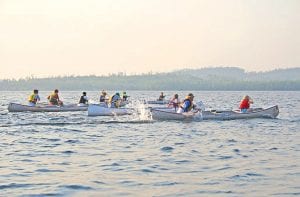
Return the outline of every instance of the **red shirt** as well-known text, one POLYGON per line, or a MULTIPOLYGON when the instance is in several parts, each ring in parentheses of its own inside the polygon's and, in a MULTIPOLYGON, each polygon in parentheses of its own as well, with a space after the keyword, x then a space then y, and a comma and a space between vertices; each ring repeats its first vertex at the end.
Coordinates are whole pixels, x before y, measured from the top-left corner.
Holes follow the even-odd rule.
POLYGON ((250 105, 249 100, 247 99, 243 99, 240 104, 240 107, 238 108, 243 109, 249 109, 250 105))

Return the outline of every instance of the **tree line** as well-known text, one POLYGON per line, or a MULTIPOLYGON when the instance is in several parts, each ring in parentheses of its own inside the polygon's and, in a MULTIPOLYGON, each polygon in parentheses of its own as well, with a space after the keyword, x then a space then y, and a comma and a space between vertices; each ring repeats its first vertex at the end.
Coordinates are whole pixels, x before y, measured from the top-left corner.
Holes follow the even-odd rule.
POLYGON ((0 91, 12 91, 31 90, 36 88, 42 90, 52 90, 56 88, 63 90, 90 90, 90 91, 103 89, 110 90, 195 90, 209 90, 216 91, 220 90, 224 91, 255 90, 260 90, 264 91, 273 90, 291 90, 296 91, 300 90, 300 68, 274 70, 269 72, 257 73, 246 73, 243 69, 231 67, 226 68, 189 69, 187 69, 166 73, 152 73, 137 75, 133 75, 115 74, 107 76, 68 76, 64 77, 36 78, 32 77, 18 80, 12 79, 0 80, 0 91))

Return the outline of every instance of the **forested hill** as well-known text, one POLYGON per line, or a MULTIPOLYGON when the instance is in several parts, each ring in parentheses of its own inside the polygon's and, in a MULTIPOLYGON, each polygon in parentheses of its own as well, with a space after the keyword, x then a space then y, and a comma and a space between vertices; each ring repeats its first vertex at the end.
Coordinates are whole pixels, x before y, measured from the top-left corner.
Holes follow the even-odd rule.
POLYGON ((167 73, 153 73, 137 75, 126 75, 122 73, 117 74, 113 74, 109 76, 74 76, 47 78, 30 78, 15 80, 0 80, 0 90, 3 91, 31 90, 36 88, 40 90, 52 90, 56 88, 63 90, 99 90, 103 89, 110 90, 238 90, 300 90, 300 68, 280 69, 267 72, 246 72, 242 69, 234 67, 217 67, 215 68, 191 69, 180 70, 167 73))

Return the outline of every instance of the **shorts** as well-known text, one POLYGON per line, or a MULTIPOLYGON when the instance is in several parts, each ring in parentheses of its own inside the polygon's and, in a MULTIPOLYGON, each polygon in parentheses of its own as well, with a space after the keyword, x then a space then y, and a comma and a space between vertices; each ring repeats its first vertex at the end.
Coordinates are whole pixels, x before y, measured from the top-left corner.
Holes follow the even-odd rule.
POLYGON ((241 109, 242 114, 243 113, 246 113, 248 111, 246 110, 248 109, 245 108, 241 109))

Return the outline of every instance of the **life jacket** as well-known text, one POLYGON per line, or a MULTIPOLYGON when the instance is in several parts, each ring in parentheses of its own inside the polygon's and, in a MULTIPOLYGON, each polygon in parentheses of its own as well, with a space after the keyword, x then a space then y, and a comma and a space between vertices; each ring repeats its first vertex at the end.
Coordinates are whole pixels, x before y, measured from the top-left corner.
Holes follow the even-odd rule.
POLYGON ((112 96, 111 101, 113 102, 117 100, 119 99, 115 99, 115 97, 119 97, 120 98, 119 96, 115 94, 115 95, 112 96))
POLYGON ((126 101, 128 96, 127 95, 126 93, 123 93, 122 97, 124 101, 125 100, 126 101))
POLYGON ((88 100, 84 97, 87 97, 82 95, 80 98, 79 104, 80 103, 87 104, 88 100))
POLYGON ((249 109, 250 107, 249 100, 247 99, 243 99, 240 104, 239 108, 242 109, 249 109))
POLYGON ((186 98, 180 106, 180 107, 184 109, 185 111, 186 112, 191 111, 193 107, 193 102, 190 100, 192 99, 186 98), (189 106, 185 109, 183 107, 183 106, 186 101, 189 101, 189 106))
POLYGON ((101 95, 100 98, 100 102, 105 102, 106 98, 105 100, 106 96, 105 95, 101 95))
POLYGON ((160 95, 158 99, 158 101, 163 101, 165 97, 164 95, 160 95))
POLYGON ((120 106, 121 98, 120 96, 115 94, 115 95, 112 96, 110 100, 111 105, 112 105, 117 108, 120 106))
POLYGON ((59 100, 59 97, 57 93, 52 93, 52 94, 48 96, 48 98, 49 102, 55 105, 57 105, 59 100))
POLYGON ((28 100, 31 104, 32 103, 36 104, 37 101, 36 94, 32 93, 29 97, 28 100))
POLYGON ((108 100, 108 103, 111 103, 112 101, 113 96, 110 96, 108 100))

